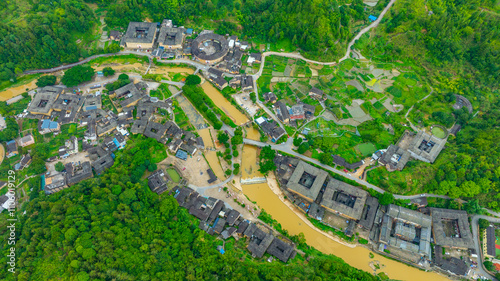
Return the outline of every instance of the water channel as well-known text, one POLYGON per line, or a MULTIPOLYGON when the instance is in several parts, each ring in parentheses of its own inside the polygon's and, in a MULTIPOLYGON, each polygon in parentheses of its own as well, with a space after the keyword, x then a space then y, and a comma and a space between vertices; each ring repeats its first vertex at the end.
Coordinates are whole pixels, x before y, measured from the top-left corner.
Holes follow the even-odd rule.
POLYGON ((204 155, 210 167, 216 176, 222 181, 226 179, 224 171, 223 171, 221 166, 217 155, 215 150, 212 150, 216 147, 215 146, 210 135, 210 128, 206 128, 204 129, 198 130, 200 137, 202 137, 206 150, 205 149, 204 155))
MULTIPOLYGON (((378 272, 385 272, 392 279, 413 281, 432 280, 448 280, 447 278, 436 273, 430 272, 426 272, 399 262, 391 260, 379 255, 375 254, 373 258, 368 257, 371 251, 363 247, 359 246, 353 248, 342 244, 331 239, 322 232, 309 225, 305 216, 298 211, 294 212, 289 206, 285 205, 266 182, 261 184, 242 185, 244 194, 254 201, 275 219, 292 235, 296 235, 302 232, 305 236, 307 243, 325 254, 332 254, 341 258, 347 263, 356 268, 369 272, 374 272, 369 263, 379 260, 381 268, 378 272)), ((253 171, 252 161, 243 161, 243 171, 248 169, 253 171)), ((245 145, 244 150, 248 153, 251 149, 257 153, 257 149, 253 146, 245 145)))
POLYGON ((207 81, 201 85, 204 91, 216 105, 232 119, 236 125, 241 125, 246 123, 250 120, 246 116, 237 109, 209 82, 207 81))

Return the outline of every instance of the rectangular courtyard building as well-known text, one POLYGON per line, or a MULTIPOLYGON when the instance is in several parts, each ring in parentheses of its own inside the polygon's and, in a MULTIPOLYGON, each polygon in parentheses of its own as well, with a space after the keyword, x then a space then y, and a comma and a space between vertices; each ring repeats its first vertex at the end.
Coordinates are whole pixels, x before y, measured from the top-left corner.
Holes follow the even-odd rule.
POLYGON ((483 239, 483 253, 485 257, 492 258, 492 259, 496 257, 496 246, 495 241, 496 243, 495 228, 491 225, 485 230, 486 238, 487 239, 483 239))
POLYGON ((436 159, 441 151, 444 147, 446 143, 446 139, 441 139, 434 136, 426 133, 421 130, 413 139, 408 150, 411 156, 416 159, 429 163, 433 163, 436 159))
POLYGON ((79 163, 69 163, 65 164, 66 176, 66 182, 68 186, 74 185, 75 184, 83 180, 93 177, 92 169, 90 161, 86 161, 82 163, 78 162, 79 163))
POLYGON ((329 181, 322 198, 321 205, 329 210, 339 214, 343 216, 357 221, 361 218, 366 200, 368 196, 368 192, 356 187, 332 178, 329 181))
POLYGON ((312 202, 315 201, 328 175, 327 172, 320 169, 312 166, 302 161, 300 161, 295 169, 288 182, 287 185, 288 190, 312 202))
POLYGON ((395 248, 401 251, 407 252, 406 257, 402 256, 401 258, 406 259, 409 257, 415 257, 414 263, 421 257, 424 256, 430 259, 431 257, 430 243, 431 239, 431 217, 422 213, 392 204, 388 206, 387 211, 383 216, 379 236, 379 242, 395 248))
POLYGON ((130 22, 127 30, 124 36, 123 40, 125 47, 135 49, 152 49, 156 38, 157 27, 157 23, 139 22, 130 22))
POLYGON ((160 29, 158 40, 159 46, 168 49, 182 49, 183 45, 184 33, 184 28, 173 27, 171 20, 165 19, 162 23, 160 29))
POLYGON ((281 261, 285 263, 291 258, 293 258, 296 254, 293 246, 283 241, 276 237, 275 237, 266 251, 268 253, 279 259, 281 261))
POLYGON ((64 89, 62 88, 50 86, 47 86, 40 89, 34 97, 28 109, 31 114, 35 115, 42 114, 40 115, 50 116, 53 110, 53 105, 60 95, 64 93, 64 89))
POLYGON ((377 198, 369 196, 367 199, 365 203, 365 207, 361 216, 359 223, 359 225, 367 230, 371 230, 372 227, 374 222, 377 211, 379 207, 379 203, 377 198))
POLYGON ((458 210, 445 209, 431 208, 433 233, 435 244, 440 246, 461 249, 469 249, 474 248, 474 244, 468 221, 468 216, 466 211, 458 210))

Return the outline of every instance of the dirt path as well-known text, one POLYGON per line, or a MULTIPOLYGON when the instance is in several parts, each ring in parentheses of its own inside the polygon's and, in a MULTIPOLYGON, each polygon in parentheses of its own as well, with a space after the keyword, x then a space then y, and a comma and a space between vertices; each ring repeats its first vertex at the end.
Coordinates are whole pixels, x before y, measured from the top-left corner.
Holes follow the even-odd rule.
POLYGON ((3 145, 1 143, 0 146, 0 165, 2 164, 5 156, 5 150, 3 145))
MULTIPOLYGON (((408 117, 409 113, 410 113, 414 106, 413 104, 409 109, 405 115, 405 119, 410 123, 410 127, 414 130, 418 132, 420 130, 415 126, 413 124, 408 117)), ((423 101, 432 95, 433 91, 433 89, 430 85, 431 91, 427 96, 426 96, 414 104, 419 103, 423 101)))

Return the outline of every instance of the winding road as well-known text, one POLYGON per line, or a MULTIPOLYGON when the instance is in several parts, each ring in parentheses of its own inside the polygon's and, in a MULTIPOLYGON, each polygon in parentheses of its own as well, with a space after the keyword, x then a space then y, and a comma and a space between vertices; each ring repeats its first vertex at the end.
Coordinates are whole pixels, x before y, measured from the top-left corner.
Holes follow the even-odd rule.
POLYGON ((395 0, 391 0, 378 17, 377 19, 368 26, 362 29, 351 41, 348 45, 348 47, 346 53, 339 61, 340 62, 349 58, 350 56, 351 49, 355 42, 361 38, 361 36, 370 30, 378 25, 392 5, 397 1, 395 0))
MULTIPOLYGON (((265 57, 273 55, 303 60, 307 62, 322 65, 334 65, 350 58, 352 47, 362 36, 373 28, 377 27, 387 12, 397 0, 391 0, 375 21, 368 26, 364 28, 349 42, 345 55, 337 61, 333 62, 323 62, 312 60, 305 58, 299 53, 264 52, 262 55, 262 62, 258 72, 252 75, 254 90, 258 97, 258 89, 256 81, 262 74, 265 63, 265 57)), ((354 177, 349 174, 326 165, 314 159, 295 152, 291 148, 291 138, 286 143, 278 145, 276 144, 271 144, 271 148, 288 154, 317 165, 322 168, 353 180, 359 184, 381 193, 386 191, 361 179, 354 177)), ((94 55, 78 62, 47 69, 31 70, 24 71, 24 74, 47 73, 55 72, 73 67, 74 66, 84 64, 96 58, 133 54, 143 56, 147 56, 149 60, 149 66, 145 73, 150 69, 152 62, 152 57, 150 53, 139 52, 135 51, 121 51, 118 53, 94 55)), ((496 279, 486 272, 482 264, 482 253, 479 241, 478 226, 478 222, 480 218, 486 219, 492 222, 500 223, 500 219, 481 215, 476 215, 472 217, 472 223, 473 237, 477 253, 478 253, 481 266, 478 268, 483 275, 494 280, 496 279)), ((190 65, 196 67, 196 74, 201 70, 206 72, 211 66, 186 59, 175 59, 173 60, 159 60, 157 62, 177 64, 181 63, 190 65)), ((422 197, 433 197, 437 198, 450 199, 448 196, 427 194, 420 194, 408 196, 394 194, 395 199, 414 199, 422 197)), ((277 122, 280 127, 284 129, 283 125, 274 113, 270 110, 257 98, 257 102, 263 110, 277 122)), ((202 195, 205 190, 210 188, 223 186, 233 179, 233 174, 229 178, 218 184, 196 188, 202 195)), ((269 144, 248 139, 244 139, 245 144, 263 147, 269 144)), ((178 86, 182 86, 180 82, 175 82, 163 80, 161 82, 178 86)), ((487 210, 488 213, 500 217, 499 213, 487 210)), ((431 93, 419 101, 423 101, 434 93, 431 87, 431 93)), ((413 105, 404 116, 408 120, 408 115, 413 108, 413 105)), ((416 129, 411 122, 410 122, 411 128, 416 129)), ((232 74, 226 74, 227 76, 232 77, 232 74)))
MULTIPOLYGON (((351 175, 351 174, 338 170, 330 166, 324 164, 315 159, 303 155, 296 152, 291 149, 291 143, 289 142, 282 144, 269 144, 245 138, 244 141, 243 139, 244 144, 252 145, 260 147, 271 146, 272 149, 283 152, 303 160, 314 164, 324 169, 335 173, 352 180, 370 189, 372 189, 380 193, 384 193, 387 192, 383 189, 351 175)), ((394 197, 397 199, 401 199, 405 200, 410 199, 414 199, 422 197, 433 197, 437 198, 450 199, 449 197, 444 195, 423 194, 409 195, 411 196, 399 195, 395 194, 394 197)))
MULTIPOLYGON (((418 132, 419 130, 416 126, 415 127, 409 119, 408 116, 411 111, 414 107, 414 105, 412 105, 408 110, 406 114, 405 113, 405 118, 409 123, 412 129, 418 132)), ((431 90, 431 92, 423 98, 417 101, 416 103, 419 103, 423 101, 432 95, 434 90, 433 90, 432 86, 430 86, 431 90)))

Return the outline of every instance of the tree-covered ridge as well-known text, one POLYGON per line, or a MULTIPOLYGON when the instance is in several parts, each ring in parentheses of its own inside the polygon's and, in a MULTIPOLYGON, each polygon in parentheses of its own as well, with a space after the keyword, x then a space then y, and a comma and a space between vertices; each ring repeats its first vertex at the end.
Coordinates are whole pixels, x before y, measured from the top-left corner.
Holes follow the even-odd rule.
MULTIPOLYGON (((23 17, 22 21, 13 23, 0 21, 0 71, 0 81, 14 79, 15 74, 20 74, 23 70, 32 69, 49 68, 64 63, 77 62, 81 55, 80 50, 71 35, 76 32, 81 33, 88 32, 93 25, 94 16, 92 10, 80 0, 41 0, 39 1, 32 1, 30 10, 23 17)), ((0 14, 11 14, 12 5, 0 5, 0 14)))
MULTIPOLYGON (((304 244, 299 245, 310 261, 299 255, 285 266, 279 261, 271 262, 254 260, 245 248, 244 238, 237 242, 230 238, 225 244, 225 254, 221 255, 216 249, 222 242, 198 229, 196 219, 178 206, 174 198, 166 194, 160 197, 149 190, 144 175, 147 166, 159 160, 154 158, 155 145, 164 145, 137 135, 130 140, 125 150, 117 153, 114 166, 100 177, 87 180, 53 195, 47 196, 42 192, 33 191, 31 201, 27 203, 25 215, 20 215, 17 224, 17 266, 15 276, 8 272, 5 255, 0 258, 0 280, 50 280, 54 279, 75 280, 278 280, 377 280, 371 274, 356 269, 346 264, 339 258, 322 254, 304 244)), ((0 221, 1 250, 5 252, 8 232, 5 212, 0 221)))
POLYGON ((242 23, 245 33, 272 42, 287 38, 292 39, 292 44, 299 47, 303 50, 315 54, 327 54, 323 59, 331 59, 339 57, 345 50, 345 44, 352 36, 353 30, 351 29, 353 21, 363 20, 366 16, 364 10, 365 6, 361 0, 352 1, 348 7, 335 0, 314 1, 304 0, 296 0, 278 1, 268 0, 266 1, 250 1, 245 4, 242 11, 242 23))
POLYGON ((436 71, 430 71, 429 75, 457 75, 463 78, 477 80, 488 85, 497 86, 500 75, 500 14, 496 11, 489 11, 488 8, 496 5, 494 0, 449 1, 432 0, 428 1, 418 0, 403 0, 397 2, 384 19, 382 24, 375 30, 375 35, 368 41, 368 35, 363 38, 357 46, 362 49, 363 55, 384 61, 405 60, 413 60, 436 71))
POLYGON ((181 1, 175 0, 167 1, 157 0, 135 0, 110 5, 105 21, 109 26, 127 27, 129 21, 135 21, 147 18, 159 22, 166 18, 172 19, 175 24, 184 25, 189 22, 194 27, 205 20, 216 20, 220 23, 215 31, 221 34, 239 34, 272 43, 287 39, 293 46, 297 47, 314 56, 322 55, 322 60, 338 58, 345 52, 345 43, 352 37, 354 32, 353 28, 354 22, 367 23, 367 16, 366 7, 361 0, 355 0, 345 6, 344 1, 328 0, 313 1, 305 0, 284 0, 280 1, 264 0, 239 1, 227 0, 212 1, 190 0, 181 1))

